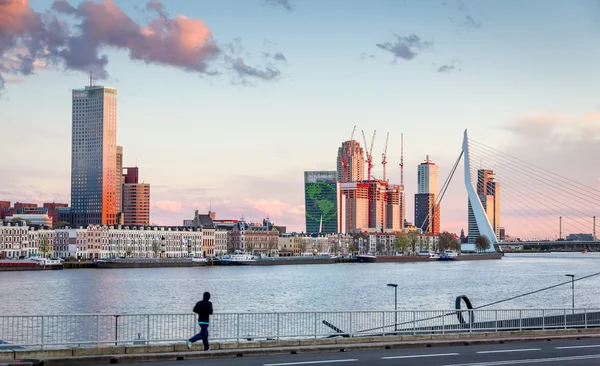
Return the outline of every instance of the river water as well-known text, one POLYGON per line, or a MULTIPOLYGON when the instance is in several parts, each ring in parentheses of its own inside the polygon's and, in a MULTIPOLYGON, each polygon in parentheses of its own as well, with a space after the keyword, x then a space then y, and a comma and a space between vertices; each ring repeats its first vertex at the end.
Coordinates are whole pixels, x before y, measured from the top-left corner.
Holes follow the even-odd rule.
MULTIPOLYGON (((457 295, 467 295, 475 307, 570 280, 565 274, 574 274, 576 278, 600 272, 600 253, 550 253, 546 254, 508 254, 501 260, 415 263, 354 263, 323 265, 169 268, 143 269, 72 269, 60 271, 0 272, 0 314, 57 314, 80 313, 188 313, 206 290, 211 292, 215 312, 251 312, 381 310, 394 310, 394 291, 387 283, 398 283, 398 309, 409 310, 452 309, 457 295)), ((490 309, 549 308, 571 308, 571 284, 492 306, 490 309)), ((599 307, 600 275, 575 282, 576 307, 599 307)))

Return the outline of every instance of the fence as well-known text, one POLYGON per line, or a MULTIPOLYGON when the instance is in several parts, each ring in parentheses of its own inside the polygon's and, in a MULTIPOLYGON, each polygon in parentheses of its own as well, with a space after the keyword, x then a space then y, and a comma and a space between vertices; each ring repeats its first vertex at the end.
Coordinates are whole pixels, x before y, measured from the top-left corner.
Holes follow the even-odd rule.
MULTIPOLYGON (((313 338, 337 336, 364 336, 394 334, 408 335, 477 332, 493 332, 510 330, 555 329, 600 327, 600 309, 518 309, 514 310, 455 310, 409 311, 329 312, 249 313, 217 313, 211 318, 210 335, 212 340, 229 341, 313 338)), ((16 346, 102 346, 118 344, 140 344, 182 341, 198 331, 195 314, 70 314, 66 315, 0 315, 0 344, 0 348, 16 346)))

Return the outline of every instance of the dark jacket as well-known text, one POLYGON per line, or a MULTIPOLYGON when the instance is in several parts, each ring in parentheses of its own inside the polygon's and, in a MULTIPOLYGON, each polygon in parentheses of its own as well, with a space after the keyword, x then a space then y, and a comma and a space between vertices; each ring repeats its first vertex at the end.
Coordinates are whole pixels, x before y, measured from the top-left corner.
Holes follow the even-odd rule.
POLYGON ((203 300, 196 303, 193 310, 194 313, 198 314, 198 322, 209 323, 209 316, 213 314, 213 310, 212 303, 209 301, 210 297, 210 293, 205 292, 203 296, 203 300))

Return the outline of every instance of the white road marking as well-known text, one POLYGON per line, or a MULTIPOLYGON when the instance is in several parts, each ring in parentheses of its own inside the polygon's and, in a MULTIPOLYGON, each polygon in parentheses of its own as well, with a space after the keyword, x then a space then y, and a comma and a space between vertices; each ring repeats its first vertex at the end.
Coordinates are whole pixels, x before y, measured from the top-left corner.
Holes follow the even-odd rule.
POLYGON ((499 361, 483 362, 463 364, 450 364, 444 366, 499 366, 504 365, 525 364, 532 363, 553 362, 572 361, 577 360, 592 359, 596 359, 600 358, 600 354, 595 355, 578 356, 566 357, 547 358, 539 359, 512 360, 503 361, 499 361))
POLYGON ((587 348, 595 348, 600 347, 600 345, 582 345, 580 346, 569 346, 555 347, 555 349, 570 349, 587 348))
POLYGON ((357 359, 340 359, 338 360, 325 360, 309 361, 299 362, 281 363, 267 364, 263 364, 263 366, 278 366, 297 365, 302 365, 317 364, 332 363, 351 362, 355 362, 359 360, 357 359))
POLYGON ((531 348, 529 349, 520 349, 500 350, 480 351, 479 351, 475 353, 482 354, 500 353, 519 352, 538 351, 542 350, 539 348, 531 348))
POLYGON ((404 359, 411 358, 432 357, 454 356, 461 355, 458 353, 446 353, 444 354, 427 354, 415 355, 397 356, 393 356, 383 357, 380 359, 404 359))

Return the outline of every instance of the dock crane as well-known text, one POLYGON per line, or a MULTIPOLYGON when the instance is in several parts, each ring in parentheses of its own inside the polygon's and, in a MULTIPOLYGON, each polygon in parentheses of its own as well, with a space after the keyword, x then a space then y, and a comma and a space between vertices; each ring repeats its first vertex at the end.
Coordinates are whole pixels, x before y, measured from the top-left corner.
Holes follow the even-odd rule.
POLYGON ((356 129, 356 125, 355 125, 352 131, 350 139, 348 144, 346 144, 346 148, 342 153, 342 163, 344 170, 344 174, 343 181, 346 182, 352 181, 349 177, 348 170, 348 160, 351 156, 351 147, 354 136, 356 129))
POLYGON ((365 150, 367 157, 368 170, 367 179, 369 182, 371 179, 371 171, 373 167, 373 162, 372 151, 376 134, 376 130, 374 130, 371 143, 370 145, 367 145, 367 143, 365 135, 363 130, 361 130, 363 138, 365 145, 365 150))
POLYGON ((387 177, 386 173, 387 155, 388 140, 389 138, 389 131, 386 135, 385 145, 384 150, 382 154, 382 161, 381 163, 383 167, 383 180, 386 181, 386 177, 387 177))

